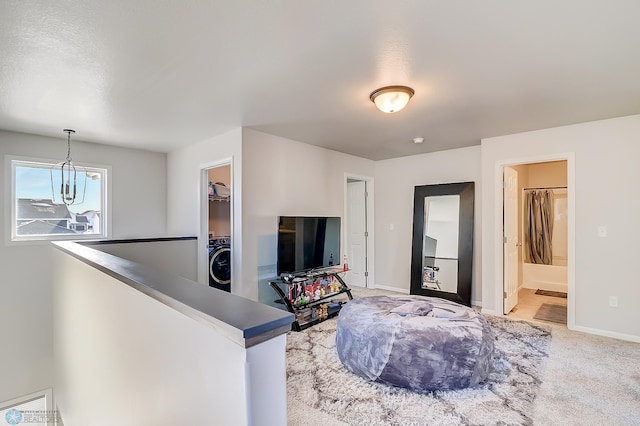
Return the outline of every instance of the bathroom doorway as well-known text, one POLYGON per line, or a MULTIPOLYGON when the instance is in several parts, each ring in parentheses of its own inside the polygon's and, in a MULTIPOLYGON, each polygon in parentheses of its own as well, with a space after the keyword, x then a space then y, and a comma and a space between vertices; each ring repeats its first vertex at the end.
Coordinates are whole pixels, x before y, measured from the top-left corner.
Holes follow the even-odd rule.
POLYGON ((569 289, 568 273, 569 247, 568 160, 559 160, 530 163, 512 164, 503 166, 503 227, 504 233, 503 258, 503 272, 504 300, 503 313, 511 317, 528 320, 534 319, 566 325, 569 289))

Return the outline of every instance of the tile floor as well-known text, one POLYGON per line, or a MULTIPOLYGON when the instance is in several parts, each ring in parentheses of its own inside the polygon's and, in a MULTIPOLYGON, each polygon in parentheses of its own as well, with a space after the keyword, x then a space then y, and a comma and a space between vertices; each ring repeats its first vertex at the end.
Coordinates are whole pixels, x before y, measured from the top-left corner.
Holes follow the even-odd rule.
MULTIPOLYGON (((538 295, 535 294, 536 289, 521 288, 518 293, 518 303, 514 308, 507 316, 511 318, 526 320, 534 320, 534 316, 542 304, 545 303, 567 306, 567 299, 558 297, 538 295)), ((544 321, 540 321, 543 322, 558 325, 560 324, 544 321)))

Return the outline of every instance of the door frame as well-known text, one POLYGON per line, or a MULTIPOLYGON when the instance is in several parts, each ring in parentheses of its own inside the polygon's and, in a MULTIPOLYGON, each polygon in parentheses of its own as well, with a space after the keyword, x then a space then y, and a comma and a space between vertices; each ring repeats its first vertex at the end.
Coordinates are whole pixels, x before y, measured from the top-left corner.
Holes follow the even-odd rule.
POLYGON ((503 315, 504 297, 504 278, 503 273, 504 269, 503 240, 504 231, 503 226, 504 203, 503 198, 503 170, 505 166, 514 166, 526 164, 556 161, 567 161, 567 188, 568 244, 567 272, 568 276, 567 289, 567 329, 575 330, 575 152, 570 152, 500 160, 495 162, 494 177, 494 196, 495 204, 494 227, 495 231, 494 238, 495 307, 502 307, 498 313, 503 315))
POLYGON ((365 288, 375 288, 375 284, 374 267, 375 263, 374 242, 374 178, 370 176, 361 175, 349 173, 344 173, 343 190, 343 221, 344 225, 341 230, 341 253, 347 253, 347 216, 348 190, 347 186, 348 180, 365 181, 368 195, 366 201, 367 231, 368 233, 366 247, 367 252, 366 263, 367 279, 365 288))
MULTIPOLYGON (((516 265, 514 269, 516 270, 516 282, 515 297, 510 291, 510 283, 506 277, 513 271, 510 271, 512 265, 508 253, 510 249, 504 247, 510 243, 507 229, 503 229, 504 233, 503 248, 503 277, 505 280, 503 283, 503 291, 506 295, 503 299, 502 313, 506 315, 518 304, 518 293, 519 289, 518 282, 518 272, 520 267, 516 253, 516 265), (508 308, 510 300, 515 302, 510 309, 508 308)), ((504 202, 507 197, 508 180, 506 175, 508 170, 512 171, 515 175, 516 185, 515 191, 516 203, 515 207, 516 227, 516 241, 512 247, 518 252, 518 244, 521 238, 518 223, 522 219, 523 213, 521 206, 518 202, 519 196, 519 185, 520 177, 518 172, 510 166, 503 166, 503 203, 504 208, 503 217, 503 228, 505 223, 510 221, 510 216, 511 208, 504 206, 504 202)))
MULTIPOLYGON (((231 280, 236 274, 236 270, 234 262, 235 231, 234 226, 234 202, 235 196, 234 173, 233 157, 229 157, 223 159, 199 165, 199 171, 200 175, 199 184, 200 211, 199 215, 200 221, 200 230, 198 240, 198 253, 197 272, 198 282, 207 286, 209 285, 209 263, 207 246, 208 246, 209 223, 208 179, 208 170, 214 168, 226 166, 230 166, 230 225, 231 233, 230 237, 231 249, 231 280)), ((233 293, 233 284, 230 291, 233 293)))

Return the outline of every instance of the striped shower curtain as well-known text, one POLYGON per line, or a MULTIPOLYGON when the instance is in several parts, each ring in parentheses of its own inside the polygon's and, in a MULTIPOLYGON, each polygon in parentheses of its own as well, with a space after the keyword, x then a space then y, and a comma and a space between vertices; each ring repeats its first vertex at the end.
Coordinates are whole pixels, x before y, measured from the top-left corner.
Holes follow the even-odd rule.
POLYGON ((527 192, 526 202, 527 214, 527 222, 525 226, 525 242, 528 254, 529 262, 537 264, 546 264, 548 265, 552 263, 552 242, 553 222, 554 218, 553 213, 553 193, 547 190, 541 191, 532 191, 527 192))

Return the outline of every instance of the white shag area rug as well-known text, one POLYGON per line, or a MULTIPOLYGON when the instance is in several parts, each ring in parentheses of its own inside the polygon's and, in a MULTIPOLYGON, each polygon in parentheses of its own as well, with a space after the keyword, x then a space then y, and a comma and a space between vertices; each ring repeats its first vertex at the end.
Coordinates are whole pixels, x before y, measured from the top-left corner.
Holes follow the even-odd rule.
POLYGON ((540 385, 545 362, 548 357, 551 337, 551 328, 543 325, 511 320, 500 317, 486 316, 492 327, 496 340, 493 361, 493 371, 486 382, 475 388, 455 391, 418 393, 403 389, 367 381, 347 371, 339 361, 335 347, 335 337, 336 319, 329 320, 301 332, 290 332, 287 337, 287 397, 350 425, 482 425, 493 424, 526 425, 532 424, 533 403, 540 385))

